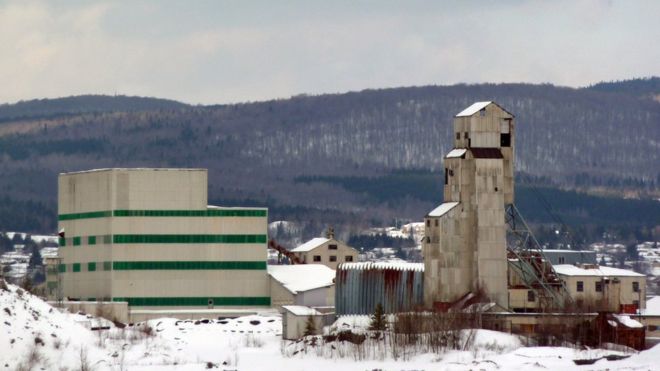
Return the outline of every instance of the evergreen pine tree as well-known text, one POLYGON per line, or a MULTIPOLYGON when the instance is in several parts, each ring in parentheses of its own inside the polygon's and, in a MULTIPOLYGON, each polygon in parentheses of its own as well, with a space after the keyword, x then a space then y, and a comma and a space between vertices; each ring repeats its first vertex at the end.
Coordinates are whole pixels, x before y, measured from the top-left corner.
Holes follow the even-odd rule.
POLYGON ((379 303, 375 306, 375 310, 372 316, 370 324, 369 329, 375 331, 383 331, 387 328, 386 320, 382 305, 379 303))
POLYGON ((316 333, 316 324, 315 324, 313 316, 309 315, 307 319, 305 329, 303 335, 306 336, 315 335, 316 333))

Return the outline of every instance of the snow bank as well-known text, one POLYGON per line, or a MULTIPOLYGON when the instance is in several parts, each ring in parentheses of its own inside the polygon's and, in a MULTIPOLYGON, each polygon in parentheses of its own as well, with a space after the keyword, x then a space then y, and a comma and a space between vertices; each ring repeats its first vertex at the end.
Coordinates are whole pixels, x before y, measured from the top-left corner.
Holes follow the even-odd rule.
POLYGON ((58 369, 62 367, 75 368, 80 367, 81 359, 81 351, 84 352, 90 364, 100 366, 105 363, 106 353, 96 345, 97 339, 94 333, 72 319, 75 315, 60 312, 40 299, 13 285, 8 285, 10 291, 0 290, 0 325, 2 329, 0 333, 0 366, 8 365, 9 369, 19 368, 19 364, 28 364, 27 359, 31 352, 36 355, 34 359, 35 365, 45 369, 58 369))

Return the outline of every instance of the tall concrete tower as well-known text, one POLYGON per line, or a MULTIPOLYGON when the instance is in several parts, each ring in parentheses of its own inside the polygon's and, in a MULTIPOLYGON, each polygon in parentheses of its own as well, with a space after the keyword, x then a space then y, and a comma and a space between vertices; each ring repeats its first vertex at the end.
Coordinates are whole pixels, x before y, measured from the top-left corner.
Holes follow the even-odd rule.
POLYGON ((490 299, 504 308, 508 308, 506 223, 505 218, 505 205, 513 203, 514 116, 493 102, 477 102, 456 115, 454 119, 454 148, 444 158, 444 202, 426 215, 423 248, 425 271, 424 286, 425 306, 444 307, 471 292, 483 290, 490 299))

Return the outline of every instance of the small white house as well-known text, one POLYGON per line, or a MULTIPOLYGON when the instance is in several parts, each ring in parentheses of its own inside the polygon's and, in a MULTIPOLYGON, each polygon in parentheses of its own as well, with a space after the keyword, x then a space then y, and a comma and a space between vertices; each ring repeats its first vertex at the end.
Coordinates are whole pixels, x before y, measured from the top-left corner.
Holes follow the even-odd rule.
POLYGON ((298 265, 268 265, 267 267, 270 278, 271 305, 278 309, 286 305, 293 305, 315 307, 334 307, 335 287, 334 283, 335 275, 335 270, 331 269, 324 265, 318 264, 300 264, 298 265))
POLYGON ((342 242, 335 239, 331 236, 330 238, 324 238, 320 237, 314 238, 291 250, 303 263, 312 264, 322 264, 327 266, 332 269, 336 269, 339 263, 350 262, 357 262, 358 256, 358 251, 342 242))

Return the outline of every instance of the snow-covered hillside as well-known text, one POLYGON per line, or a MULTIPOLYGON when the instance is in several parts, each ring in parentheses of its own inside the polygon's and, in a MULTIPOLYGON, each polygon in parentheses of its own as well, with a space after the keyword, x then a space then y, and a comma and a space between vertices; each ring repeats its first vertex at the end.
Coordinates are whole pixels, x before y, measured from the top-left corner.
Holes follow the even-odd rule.
MULTIPOLYGON (((15 370, 26 369, 43 370, 79 370, 83 364, 94 370, 202 370, 208 368, 223 370, 312 370, 316 371, 345 370, 434 370, 438 369, 463 370, 515 370, 538 369, 567 371, 576 369, 643 370, 657 369, 660 362, 660 346, 641 353, 631 353, 629 358, 616 361, 601 359, 591 366, 576 366, 572 360, 624 354, 620 352, 605 350, 580 350, 556 347, 523 347, 522 339, 508 334, 484 330, 468 331, 473 338, 469 349, 447 351, 440 353, 408 354, 404 362, 403 357, 396 360, 386 354, 369 353, 366 346, 375 339, 366 340, 359 356, 351 350, 361 347, 347 341, 325 341, 319 336, 295 342, 281 340, 281 317, 271 314, 257 315, 228 319, 188 320, 184 321, 168 318, 154 320, 121 329, 89 315, 62 313, 41 300, 9 284, 9 289, 0 291, 0 369, 15 370), (90 329, 99 326, 111 326, 110 330, 94 331, 90 329)), ((354 329, 356 333, 369 334, 365 329, 369 322, 368 317, 346 317, 339 319, 333 327, 337 330, 354 329)))

